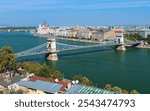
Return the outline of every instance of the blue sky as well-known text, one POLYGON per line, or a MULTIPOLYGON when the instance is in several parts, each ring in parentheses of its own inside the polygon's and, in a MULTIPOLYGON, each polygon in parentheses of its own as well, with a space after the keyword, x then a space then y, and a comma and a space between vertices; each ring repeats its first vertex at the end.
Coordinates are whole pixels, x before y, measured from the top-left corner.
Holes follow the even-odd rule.
POLYGON ((32 25, 36 26, 37 25, 45 20, 46 20, 48 24, 53 25, 135 25, 139 25, 150 24, 150 0, 0 0, 0 25, 6 25, 25 26, 32 25))

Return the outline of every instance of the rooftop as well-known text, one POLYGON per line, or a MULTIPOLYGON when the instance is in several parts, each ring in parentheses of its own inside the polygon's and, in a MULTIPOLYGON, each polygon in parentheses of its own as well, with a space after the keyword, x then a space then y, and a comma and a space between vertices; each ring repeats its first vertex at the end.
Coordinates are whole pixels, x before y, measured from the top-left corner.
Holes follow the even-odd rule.
MULTIPOLYGON (((29 81, 35 82, 35 81, 39 80, 47 82, 51 82, 54 83, 54 80, 53 80, 49 78, 42 77, 38 76, 34 76, 30 77, 29 81)), ((59 89, 62 91, 65 91, 66 87, 68 87, 68 82, 59 80, 59 81, 56 83, 61 85, 63 86, 59 89)))
POLYGON ((54 83, 42 81, 40 80, 38 80, 34 82, 30 81, 20 81, 19 80, 18 85, 24 86, 29 88, 43 91, 48 93, 52 93, 61 92, 60 89, 62 86, 61 84, 54 83))
POLYGON ((9 78, 0 78, 0 85, 1 85, 5 87, 6 87, 12 84, 16 83, 22 79, 26 78, 28 76, 24 75, 21 75, 17 76, 9 78))
POLYGON ((77 85, 73 85, 66 93, 67 94, 114 94, 114 92, 109 91, 94 87, 79 85, 75 84, 77 85))

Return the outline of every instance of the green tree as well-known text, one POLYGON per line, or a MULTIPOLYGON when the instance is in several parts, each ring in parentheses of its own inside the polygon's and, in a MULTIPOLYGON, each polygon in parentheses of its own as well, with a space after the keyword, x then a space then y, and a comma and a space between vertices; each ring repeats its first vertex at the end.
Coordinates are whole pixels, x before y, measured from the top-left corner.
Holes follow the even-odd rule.
POLYGON ((6 46, 6 47, 1 48, 0 51, 0 71, 2 72, 8 70, 14 70, 15 67, 16 57, 11 47, 6 46))
POLYGON ((49 66, 45 64, 42 65, 38 63, 32 62, 23 62, 21 63, 17 63, 16 65, 16 69, 22 68, 23 69, 20 73, 19 71, 20 74, 24 74, 28 72, 30 73, 34 73, 36 75, 40 76, 49 77, 51 73, 51 70, 49 66))
POLYGON ((39 72, 39 74, 40 76, 49 77, 51 73, 50 67, 48 65, 44 64, 43 64, 39 72))
POLYGON ((121 93, 121 88, 120 88, 116 86, 112 87, 111 91, 117 92, 121 93))
POLYGON ((88 78, 85 76, 83 76, 80 74, 76 75, 73 77, 74 80, 78 80, 80 84, 83 84, 89 86, 95 86, 93 82, 88 78))
POLYGON ((51 75, 50 77, 54 79, 56 79, 56 78, 60 80, 62 80, 63 79, 62 74, 58 71, 54 71, 51 75))
POLYGON ((133 90, 129 93, 132 94, 140 94, 137 90, 133 90))
POLYGON ((106 90, 107 90, 111 91, 112 87, 112 85, 110 84, 106 84, 104 88, 106 90))
POLYGON ((129 91, 128 91, 124 89, 122 89, 121 93, 125 94, 129 94, 129 91))
POLYGON ((136 33, 134 34, 125 34, 125 36, 124 37, 129 40, 134 41, 141 40, 142 39, 140 35, 136 33))

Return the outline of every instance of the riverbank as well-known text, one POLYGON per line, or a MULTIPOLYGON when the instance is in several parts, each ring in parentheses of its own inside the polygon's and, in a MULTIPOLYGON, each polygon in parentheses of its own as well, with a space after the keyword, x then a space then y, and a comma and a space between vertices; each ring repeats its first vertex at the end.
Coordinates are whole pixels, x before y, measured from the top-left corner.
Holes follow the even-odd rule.
POLYGON ((145 45, 141 46, 137 46, 137 48, 141 48, 150 49, 150 45, 145 45))
POLYGON ((48 38, 55 38, 59 40, 63 40, 74 41, 80 42, 93 43, 101 43, 98 41, 92 40, 80 39, 70 38, 66 37, 66 38, 58 36, 46 34, 45 35, 39 34, 33 31, 31 31, 31 35, 32 34, 35 36, 43 37, 48 38))

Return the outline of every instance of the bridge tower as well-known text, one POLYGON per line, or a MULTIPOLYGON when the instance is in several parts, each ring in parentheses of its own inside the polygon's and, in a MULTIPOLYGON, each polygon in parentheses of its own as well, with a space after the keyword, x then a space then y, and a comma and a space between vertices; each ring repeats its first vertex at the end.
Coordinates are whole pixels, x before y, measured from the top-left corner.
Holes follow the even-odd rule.
POLYGON ((58 60, 57 52, 56 47, 56 40, 54 39, 48 39, 47 45, 48 55, 47 59, 49 60, 56 61, 58 60))
POLYGON ((118 46, 116 49, 116 50, 125 51, 126 51, 124 40, 124 36, 122 31, 121 33, 117 34, 116 36, 118 44, 121 44, 119 45, 118 46))

